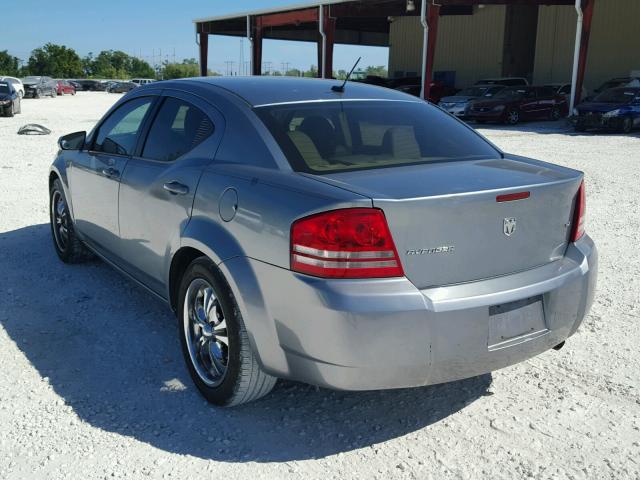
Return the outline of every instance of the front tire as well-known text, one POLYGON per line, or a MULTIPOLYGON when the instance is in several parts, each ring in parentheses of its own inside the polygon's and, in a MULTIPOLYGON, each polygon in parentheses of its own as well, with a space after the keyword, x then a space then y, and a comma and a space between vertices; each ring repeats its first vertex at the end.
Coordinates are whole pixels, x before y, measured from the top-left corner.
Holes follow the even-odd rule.
POLYGON ((551 111, 550 114, 550 120, 555 121, 559 120, 561 117, 561 112, 559 107, 555 106, 554 106, 551 111))
POLYGON ((633 127, 633 119, 630 117, 625 117, 622 122, 621 125, 620 130, 624 133, 629 133, 632 131, 633 127))
POLYGON ((242 317, 234 297, 225 279, 208 258, 200 256, 190 264, 181 280, 178 306, 179 334, 184 358, 191 377, 197 388, 208 401, 219 406, 233 406, 255 400, 269 393, 278 380, 262 371, 252 350, 242 317))
POLYGON ((515 125, 519 123, 520 119, 518 110, 514 109, 512 109, 507 112, 505 122, 510 125, 515 125))
POLYGON ((52 184, 50 190, 50 223, 54 247, 58 256, 63 262, 72 264, 84 262, 92 257, 91 253, 77 236, 74 227, 69 211, 68 206, 62 185, 58 178, 52 184))

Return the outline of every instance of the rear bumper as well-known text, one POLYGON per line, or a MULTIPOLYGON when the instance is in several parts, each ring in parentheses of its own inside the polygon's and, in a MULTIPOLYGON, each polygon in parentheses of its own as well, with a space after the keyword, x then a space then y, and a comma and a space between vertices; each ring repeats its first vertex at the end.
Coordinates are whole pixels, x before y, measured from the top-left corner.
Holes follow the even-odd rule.
POLYGON ((324 280, 298 274, 254 260, 238 257, 220 264, 236 295, 255 351, 264 369, 274 375, 332 388, 350 390, 384 389, 426 385, 456 380, 482 374, 520 362, 556 346, 575 332, 590 308, 593 298, 597 273, 597 252, 592 240, 585 235, 578 243, 570 245, 563 259, 541 267, 512 275, 447 287, 419 290, 407 279, 345 280, 324 280), (519 335, 499 345, 490 346, 490 320, 489 307, 538 296, 542 299, 544 328, 527 335, 519 335))

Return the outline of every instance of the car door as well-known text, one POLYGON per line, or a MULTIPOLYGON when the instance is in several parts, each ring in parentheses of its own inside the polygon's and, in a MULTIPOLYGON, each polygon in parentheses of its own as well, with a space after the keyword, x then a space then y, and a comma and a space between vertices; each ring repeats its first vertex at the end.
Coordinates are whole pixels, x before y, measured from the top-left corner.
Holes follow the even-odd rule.
POLYGON ((143 123, 157 97, 147 96, 135 98, 120 105, 98 126, 87 143, 87 149, 80 152, 74 157, 68 172, 73 212, 77 230, 87 242, 105 256, 110 257, 116 249, 119 236, 118 215, 118 196, 120 177, 137 144, 143 123))
POLYGON ((538 114, 538 103, 536 95, 535 89, 531 88, 523 88, 524 93, 523 98, 520 105, 520 109, 523 119, 528 119, 535 118, 538 114))
POLYGON ((198 97, 175 91, 164 93, 153 119, 148 127, 146 137, 139 146, 136 155, 128 162, 122 177, 119 199, 121 246, 118 256, 122 259, 128 272, 148 287, 162 295, 168 275, 169 254, 178 248, 182 232, 189 221, 195 192, 203 169, 213 161, 224 128, 224 120, 218 111, 198 97))
POLYGON ((556 94, 554 90, 550 88, 546 87, 541 87, 536 89, 538 104, 536 115, 537 117, 541 117, 548 118, 551 114, 552 109, 556 104, 555 97, 556 99, 556 94))

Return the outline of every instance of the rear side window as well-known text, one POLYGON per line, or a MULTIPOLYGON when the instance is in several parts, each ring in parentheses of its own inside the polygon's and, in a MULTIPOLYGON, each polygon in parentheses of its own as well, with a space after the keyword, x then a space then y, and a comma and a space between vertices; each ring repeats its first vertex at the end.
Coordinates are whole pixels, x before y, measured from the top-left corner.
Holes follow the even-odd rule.
POLYGON ((254 109, 278 143, 294 170, 312 173, 329 173, 445 161, 467 160, 483 158, 500 158, 499 152, 480 136, 457 120, 437 109, 422 102, 378 101, 352 101, 348 102, 323 102, 261 107, 254 109))
POLYGON ((543 97, 552 97, 555 95, 555 91, 552 88, 548 87, 542 87, 538 89, 538 96, 543 97))
POLYGON ((172 161, 190 151, 210 136, 214 130, 213 124, 207 115, 198 108, 187 102, 179 99, 168 97, 164 101, 155 119, 147 137, 142 154, 144 158, 162 161, 172 161))
POLYGON ((132 155, 136 145, 142 123, 147 113, 152 102, 152 98, 148 97, 144 97, 135 99, 125 103, 112 113, 100 127, 92 149, 93 151, 119 155, 132 155))

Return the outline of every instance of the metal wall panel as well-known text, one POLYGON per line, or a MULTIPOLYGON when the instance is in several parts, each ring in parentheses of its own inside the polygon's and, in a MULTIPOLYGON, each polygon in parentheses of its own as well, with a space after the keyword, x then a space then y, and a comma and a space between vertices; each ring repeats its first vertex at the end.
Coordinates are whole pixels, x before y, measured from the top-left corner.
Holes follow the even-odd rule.
MULTIPOLYGON (((474 83, 480 77, 501 76, 505 12, 505 6, 487 6, 483 8, 474 7, 474 15, 461 15, 441 16, 439 22, 434 71, 456 71, 456 86, 461 87, 474 83)), ((419 75, 422 61, 422 27, 418 17, 397 17, 390 26, 390 44, 389 71, 391 77, 397 72, 412 72, 419 75)))
MULTIPOLYGON (((640 0, 596 0, 594 10, 585 77, 585 87, 590 91, 608 79, 618 76, 626 76, 633 70, 640 70, 640 0)), ((573 57, 577 15, 573 6, 541 6, 539 12, 534 79, 535 83, 558 82, 570 82, 573 57)))

